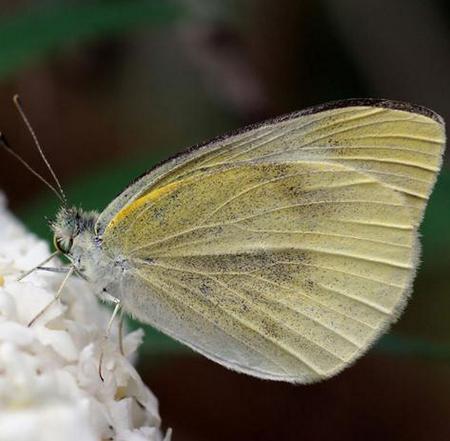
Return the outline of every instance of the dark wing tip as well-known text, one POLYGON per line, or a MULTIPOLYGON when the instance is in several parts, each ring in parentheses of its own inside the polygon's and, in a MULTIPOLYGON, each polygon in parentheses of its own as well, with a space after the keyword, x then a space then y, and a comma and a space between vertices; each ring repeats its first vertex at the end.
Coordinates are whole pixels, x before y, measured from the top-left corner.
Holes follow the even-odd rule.
POLYGON ((422 115, 434 120, 438 123, 443 125, 445 124, 443 118, 438 114, 427 107, 406 102, 386 99, 372 98, 354 98, 350 99, 347 99, 330 102, 323 104, 307 108, 306 109, 291 115, 284 115, 287 120, 293 115, 306 115, 318 113, 324 111, 348 107, 376 107, 403 111, 422 115))

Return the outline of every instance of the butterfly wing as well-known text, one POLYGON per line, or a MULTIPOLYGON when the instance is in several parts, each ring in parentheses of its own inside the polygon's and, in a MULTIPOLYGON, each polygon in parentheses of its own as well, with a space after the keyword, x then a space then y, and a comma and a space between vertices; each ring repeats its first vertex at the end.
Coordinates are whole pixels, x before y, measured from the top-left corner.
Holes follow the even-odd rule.
POLYGON ((442 123, 435 118, 388 107, 353 106, 302 114, 270 123, 201 148, 156 170, 134 184, 135 195, 114 214, 103 214, 103 220, 111 217, 103 232, 104 251, 127 258, 129 269, 124 280, 124 307, 140 320, 151 324, 225 366, 263 378, 305 383, 333 375, 357 358, 398 315, 405 303, 417 265, 417 227, 440 164, 444 139, 442 123))
POLYGON ((105 228, 120 210, 156 187, 160 187, 186 176, 220 164, 232 164, 240 161, 260 159, 269 161, 281 156, 287 161, 299 159, 335 161, 374 175, 382 182, 406 194, 409 202, 418 208, 418 222, 441 165, 445 139, 444 122, 439 115, 423 107, 394 101, 371 99, 347 100, 317 106, 271 120, 219 137, 212 141, 189 149, 143 174, 124 190, 100 215, 97 225, 97 233, 102 234, 105 228))

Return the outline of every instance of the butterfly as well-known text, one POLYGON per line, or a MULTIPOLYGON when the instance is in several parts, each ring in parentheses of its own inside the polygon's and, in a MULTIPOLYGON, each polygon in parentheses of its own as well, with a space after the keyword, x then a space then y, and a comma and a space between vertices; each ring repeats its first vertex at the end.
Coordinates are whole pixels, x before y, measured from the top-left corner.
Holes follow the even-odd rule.
POLYGON ((68 256, 74 270, 91 283, 100 297, 115 301, 129 315, 151 325, 225 367, 260 378, 297 383, 310 383, 333 376, 361 356, 401 313, 410 294, 420 255, 418 228, 442 162, 445 139, 444 121, 439 115, 423 107, 389 100, 359 99, 325 104, 253 125, 192 148, 144 173, 119 194, 100 214, 63 205, 52 224, 57 252, 68 256))

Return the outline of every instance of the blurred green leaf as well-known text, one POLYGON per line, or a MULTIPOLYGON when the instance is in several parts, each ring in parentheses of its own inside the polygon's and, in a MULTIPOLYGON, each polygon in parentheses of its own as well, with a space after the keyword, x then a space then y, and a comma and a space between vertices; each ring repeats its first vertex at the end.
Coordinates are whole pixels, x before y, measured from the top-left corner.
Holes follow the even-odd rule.
POLYGON ((145 356, 151 356, 156 358, 160 356, 168 356, 186 353, 192 353, 193 351, 186 346, 171 338, 148 325, 144 325, 140 322, 129 319, 128 324, 130 330, 141 328, 145 331, 145 336, 143 344, 140 349, 140 355, 145 356))
POLYGON ((393 333, 389 333, 381 338, 381 340, 376 344, 375 348, 380 351, 398 356, 410 356, 433 360, 450 360, 450 344, 436 343, 421 339, 408 337, 397 335, 393 333))
MULTIPOLYGON (((447 169, 440 176, 429 205, 424 223, 422 228, 423 260, 426 264, 420 271, 448 271, 448 251, 450 247, 450 236, 449 232, 450 218, 450 173, 447 169)), ((143 164, 147 168, 158 162, 163 158, 155 157, 140 158, 134 161, 128 162, 99 171, 67 187, 66 192, 70 201, 87 209, 95 209, 100 210, 115 197, 118 192, 143 171, 143 164)), ((450 358, 450 344, 441 344, 409 337, 402 337, 391 332, 386 335, 375 345, 375 349, 400 356, 404 355, 441 360, 450 358)), ((22 210, 20 216, 31 230, 44 237, 50 238, 49 230, 43 216, 53 216, 58 206, 57 200, 50 194, 22 210)), ((145 326, 146 336, 142 350, 145 355, 166 355, 182 353, 190 350, 154 329, 145 326)), ((133 328, 143 326, 137 322, 130 322, 133 328)))
POLYGON ((429 205, 426 211, 424 221, 421 228, 422 256, 424 270, 433 267, 433 271, 448 271, 450 268, 449 261, 450 239, 450 171, 445 168, 440 174, 434 190, 431 196, 429 205))
POLYGON ((90 39, 97 38, 117 32, 129 30, 146 24, 159 25, 171 23, 183 14, 179 6, 167 0, 127 1, 119 1, 100 1, 68 6, 63 4, 53 3, 48 7, 44 8, 40 7, 29 8, 20 14, 2 18, 0 22, 0 77, 4 77, 16 71, 25 65, 44 57, 53 51, 63 48, 70 44, 80 43, 90 39))

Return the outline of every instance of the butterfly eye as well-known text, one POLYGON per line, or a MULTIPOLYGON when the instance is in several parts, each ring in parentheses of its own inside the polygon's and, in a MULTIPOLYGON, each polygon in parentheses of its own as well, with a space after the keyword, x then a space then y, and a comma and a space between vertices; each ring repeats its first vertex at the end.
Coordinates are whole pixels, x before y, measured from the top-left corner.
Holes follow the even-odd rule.
POLYGON ((68 254, 70 251, 72 247, 73 243, 73 239, 71 238, 68 239, 54 236, 54 245, 57 250, 64 254, 68 254))

